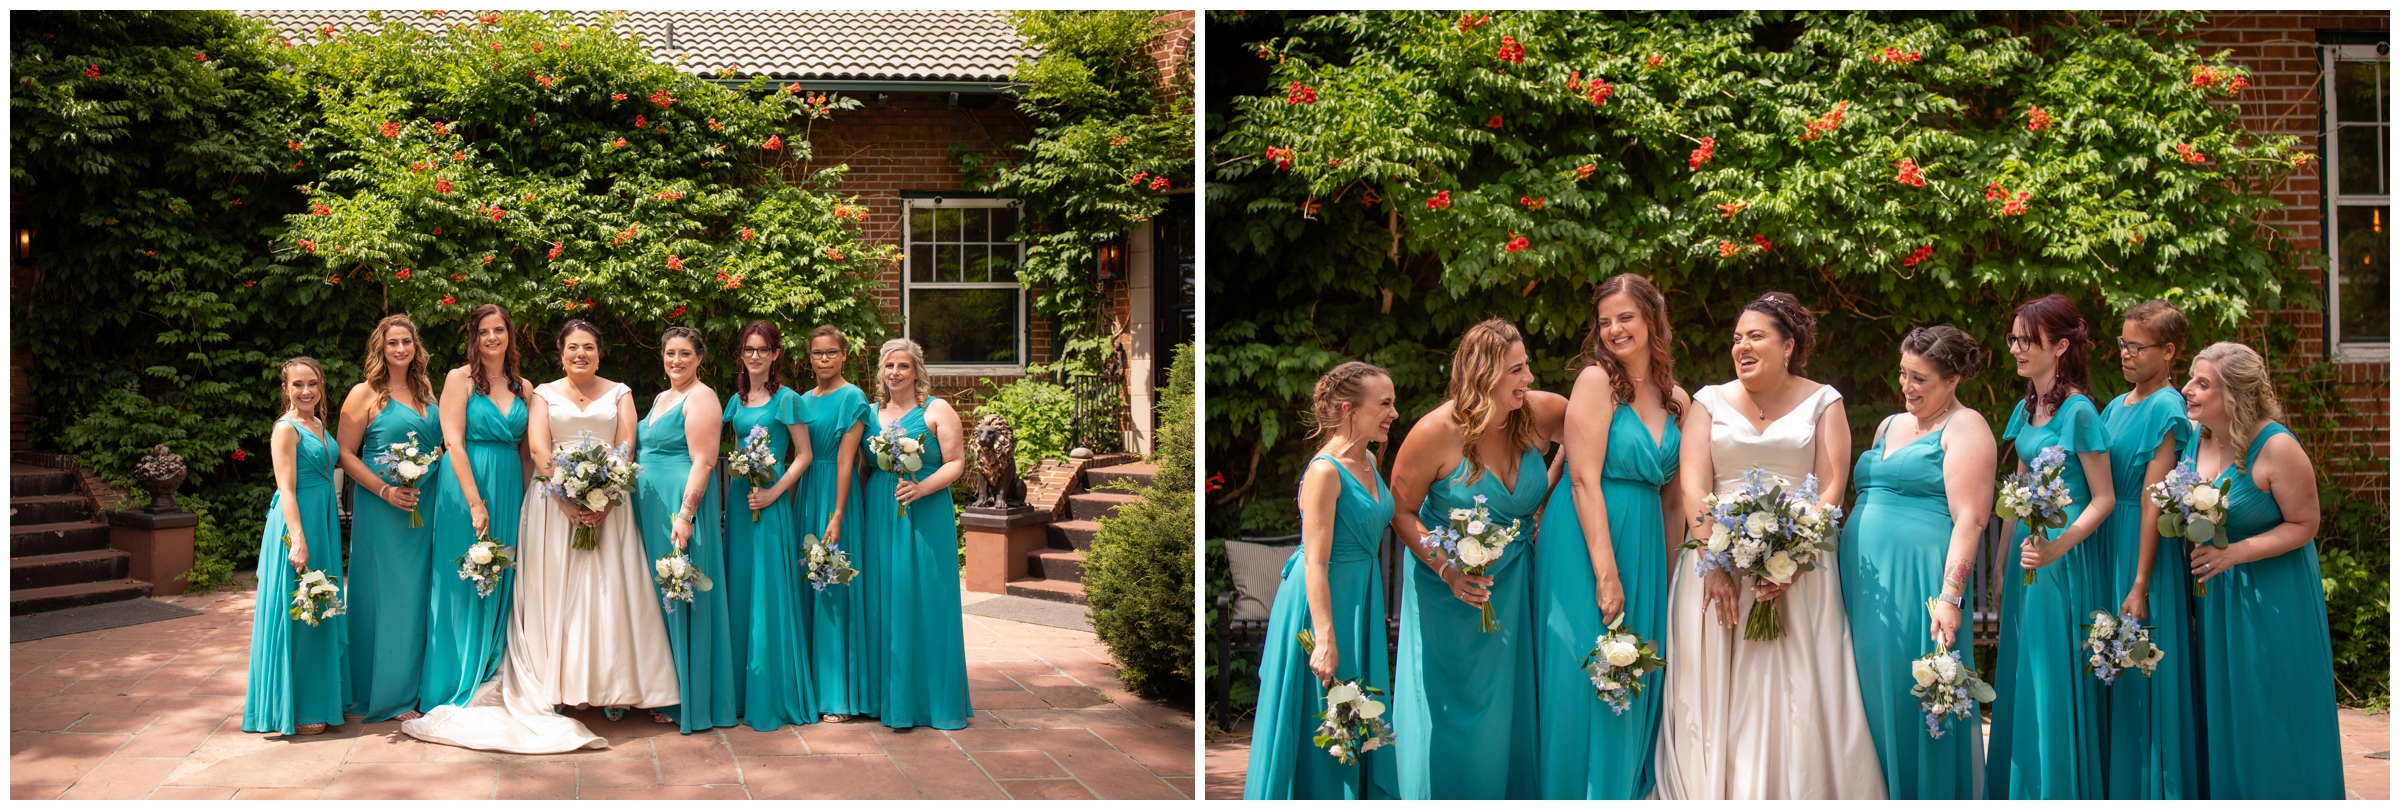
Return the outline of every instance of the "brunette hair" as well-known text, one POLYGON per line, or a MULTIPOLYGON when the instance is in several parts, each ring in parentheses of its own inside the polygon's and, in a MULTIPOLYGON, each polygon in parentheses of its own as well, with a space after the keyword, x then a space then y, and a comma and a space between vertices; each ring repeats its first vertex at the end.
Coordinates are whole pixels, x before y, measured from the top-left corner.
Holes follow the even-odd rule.
POLYGON ((1319 377, 1314 386, 1311 411, 1307 419, 1310 429, 1306 437, 1313 438, 1324 433, 1341 420, 1341 404, 1358 404, 1364 393, 1364 381, 1374 377, 1388 377, 1388 371, 1379 366, 1361 361, 1348 361, 1338 365, 1319 377))
POLYGON ((1914 328, 1903 337, 1900 347, 1904 353, 1916 355, 1930 363, 1943 378, 1951 380, 1974 376, 1980 372, 1984 354, 1983 348, 1963 331, 1948 325, 1914 328))
POLYGON ((569 336, 578 330, 591 335, 598 353, 605 357, 605 343, 597 329, 594 325, 582 319, 569 319, 560 329, 557 336, 557 347, 563 356, 564 346, 569 336))
MULTIPOLYGON (((2219 342, 2206 347, 2193 357, 2195 362, 2205 360, 2212 363, 2225 404, 2232 455, 2231 464, 2237 471, 2247 474, 2248 445, 2267 422, 2280 420, 2284 415, 2272 383, 2271 373, 2261 356, 2253 349, 2241 343, 2219 342)), ((2200 429, 2203 437, 2209 434, 2204 424, 2200 429)))
POLYGON ((321 391, 326 381, 322 365, 312 357, 298 356, 286 360, 279 366, 278 375, 279 394, 282 411, 290 411, 294 407, 288 391, 283 389, 289 384, 289 371, 295 366, 302 366, 311 370, 319 377, 321 393, 311 415, 321 420, 324 412, 325 397, 321 391))
POLYGON ((373 410, 379 411, 390 398, 387 363, 382 347, 389 330, 395 328, 405 328, 415 344, 413 357, 403 375, 409 390, 421 405, 432 401, 433 396, 428 367, 428 353, 418 328, 405 313, 386 316, 370 331, 366 355, 362 365, 367 383, 374 396, 373 410))
POLYGON ((880 371, 881 362, 892 353, 901 352, 908 355, 916 372, 916 377, 911 394, 912 399, 922 398, 927 385, 925 378, 926 369, 922 347, 914 341, 906 338, 894 338, 883 343, 877 355, 876 387, 884 403, 894 402, 891 391, 887 388, 880 371))
POLYGON ((2030 412, 2043 406, 2060 407, 2069 395, 2089 392, 2089 349, 2092 344, 2087 326, 2073 303, 2063 295, 2052 294, 2023 303, 2014 311, 2010 330, 2014 320, 2021 319, 2037 332, 2035 336, 2040 344, 2062 339, 2068 342, 2067 350, 2057 363, 2056 382, 2047 396, 2038 395, 2036 382, 2028 378, 2025 383, 2025 402, 2030 412))
MULTIPOLYGON (((1485 320, 1466 331, 1453 354, 1448 394, 1453 404, 1451 420, 1462 428, 1462 457, 1469 472, 1466 482, 1472 484, 1488 467, 1479 457, 1477 450, 1482 436, 1500 420, 1489 390, 1507 370, 1503 364, 1508 347, 1523 343, 1521 333, 1506 319, 1485 320)), ((1508 415, 1502 428, 1506 431, 1512 455, 1520 455, 1535 442, 1535 428, 1529 409, 1519 408, 1508 415)))
POLYGON ((1633 299, 1637 313, 1648 326, 1650 355, 1650 379, 1660 392, 1663 404, 1670 415, 1680 418, 1682 413, 1672 394, 1676 384, 1672 374, 1671 333, 1666 298, 1646 277, 1631 273, 1623 273, 1606 280, 1595 288, 1591 303, 1596 318, 1584 342, 1585 363, 1599 365, 1609 376, 1613 394, 1619 402, 1632 403, 1635 393, 1634 383, 1619 360, 1602 346, 1600 317, 1597 311, 1603 299, 1622 293, 1633 299))
POLYGON ((481 323, 487 318, 495 315, 501 318, 509 336, 505 343, 504 366, 507 387, 514 394, 523 395, 519 368, 520 358, 512 319, 504 308, 497 304, 488 303, 479 306, 472 312, 466 323, 468 339, 467 364, 474 390, 488 396, 487 369, 482 355, 476 344, 476 333, 481 323))
POLYGON ((2162 299, 2151 299, 2128 309, 2123 316, 2125 320, 2139 323, 2163 343, 2173 345, 2178 353, 2189 347, 2189 327, 2184 314, 2172 304, 2162 299))
POLYGON ((662 335, 662 353, 666 343, 675 339, 685 339, 690 343, 695 353, 704 358, 707 354, 705 344, 698 331, 690 327, 684 326, 673 326, 664 331, 662 335))
MULTIPOLYGON (((779 329, 769 322, 755 321, 745 327, 737 338, 735 346, 737 371, 735 397, 744 397, 751 386, 746 361, 742 360, 740 353, 747 350, 747 340, 754 335, 762 337, 768 342, 770 348, 780 352, 782 348, 782 341, 779 329)), ((779 360, 769 362, 765 375, 765 386, 770 396, 782 386, 781 364, 779 360)))
POLYGON ((1794 376, 1802 375, 1814 343, 1815 315, 1789 292, 1771 291, 1763 294, 1743 307, 1743 311, 1760 313, 1770 319, 1781 336, 1794 342, 1794 347, 1787 360, 1787 371, 1794 376))

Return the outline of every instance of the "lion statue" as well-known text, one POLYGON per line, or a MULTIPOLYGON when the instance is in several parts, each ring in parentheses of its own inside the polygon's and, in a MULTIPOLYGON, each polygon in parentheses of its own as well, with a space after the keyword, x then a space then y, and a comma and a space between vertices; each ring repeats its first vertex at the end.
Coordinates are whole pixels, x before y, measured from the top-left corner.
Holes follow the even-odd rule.
POLYGON ((976 499, 969 505, 974 508, 1007 509, 1026 507, 1025 486, 1018 474, 1014 457, 1015 439, 1012 426, 1004 416, 992 414, 984 416, 976 427, 973 438, 980 477, 976 499))

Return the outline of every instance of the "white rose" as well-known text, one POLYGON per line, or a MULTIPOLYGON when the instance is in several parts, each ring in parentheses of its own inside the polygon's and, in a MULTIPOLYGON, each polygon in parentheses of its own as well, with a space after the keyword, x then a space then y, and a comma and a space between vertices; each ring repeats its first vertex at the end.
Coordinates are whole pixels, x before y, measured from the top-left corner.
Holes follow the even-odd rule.
POLYGON ((1608 664, 1613 667, 1624 667, 1631 666, 1639 660, 1639 650, 1634 644, 1613 639, 1600 644, 1601 649, 1608 664))
POLYGON ((1766 561, 1765 566, 1768 580, 1780 584, 1787 584, 1798 571, 1798 565, 1788 553, 1778 551, 1769 556, 1766 561))
POLYGON ((1916 683, 1922 686, 1929 686, 1937 682, 1937 672, 1934 662, 1923 659, 1917 659, 1911 663, 1911 673, 1916 683))
POLYGON ((1712 521, 1712 528, 1707 546, 1709 551, 1721 553, 1731 545, 1734 535, 1731 529, 1722 523, 1712 521))
POLYGON ((468 559, 474 563, 480 565, 492 563, 493 556, 488 546, 479 544, 471 547, 467 553, 468 559))
POLYGON ((1361 696, 1362 692, 1357 684, 1349 682, 1342 682, 1331 688, 1326 695, 1326 699, 1329 704, 1338 705, 1347 704, 1361 696))
POLYGON ((1485 534, 1489 527, 1487 523, 1480 521, 1471 520, 1467 523, 1465 531, 1467 535, 1479 536, 1485 534))
POLYGON ((2108 665, 2101 655, 2095 654, 2089 658, 2088 662, 2093 669, 2104 669, 2108 665))
POLYGON ((2117 629, 2117 621, 2112 617, 2104 613, 2095 613, 2093 617, 2096 631, 2105 636, 2114 634, 2117 629))
POLYGON ((1940 680, 1944 682, 1951 682, 1955 680, 1960 666, 1959 662, 1946 656, 1934 659, 1933 667, 1940 680))
POLYGON ((1777 522, 1773 515, 1763 512, 1753 512, 1745 520, 1746 533, 1755 538, 1763 537, 1777 528, 1777 522))
POLYGON ((654 566, 655 572, 660 576, 671 576, 672 571, 671 558, 662 558, 655 561, 654 566))
POLYGON ((425 467, 415 462, 409 461, 404 461, 396 465, 396 470, 402 478, 413 479, 421 478, 425 473, 425 467))
POLYGON ((1467 539, 1459 542, 1457 551, 1460 561, 1466 565, 1472 567, 1485 565, 1492 561, 1494 553, 1482 543, 1473 539, 1467 539))
POLYGON ((671 568, 676 576, 680 577, 685 575, 689 572, 690 564, 688 558, 684 556, 680 555, 670 558, 671 568))
POLYGON ((600 491, 595 490, 585 494, 582 500, 587 509, 597 510, 603 508, 607 503, 606 494, 600 491))
POLYGON ((2053 501, 2054 505, 2061 508, 2069 506, 2072 502, 2071 497, 2068 493, 2062 492, 2053 501))
POLYGON ((900 449, 903 453, 912 454, 920 453, 922 450, 922 444, 913 438, 902 438, 898 444, 900 449))
POLYGON ((2221 494, 2218 489, 2210 485, 2198 485, 2191 488, 2185 499, 2187 505, 2196 510, 2206 511, 2215 508, 2221 500, 2221 494))

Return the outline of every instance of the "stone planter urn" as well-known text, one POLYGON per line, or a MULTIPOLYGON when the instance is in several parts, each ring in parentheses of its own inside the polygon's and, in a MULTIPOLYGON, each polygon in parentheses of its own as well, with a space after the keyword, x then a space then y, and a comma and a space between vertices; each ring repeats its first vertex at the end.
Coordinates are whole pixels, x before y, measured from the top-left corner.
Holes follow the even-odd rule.
POLYGON ((173 494, 187 478, 187 472, 183 459, 161 444, 134 465, 134 474, 137 484, 152 495, 153 499, 146 509, 152 512, 177 512, 182 511, 172 498, 173 494))

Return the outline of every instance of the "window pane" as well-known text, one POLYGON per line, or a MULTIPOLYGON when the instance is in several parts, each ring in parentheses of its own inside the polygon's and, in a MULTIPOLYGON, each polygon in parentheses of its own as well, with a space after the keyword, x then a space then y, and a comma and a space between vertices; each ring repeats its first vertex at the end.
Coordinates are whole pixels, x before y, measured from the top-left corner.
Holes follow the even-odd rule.
POLYGON ((959 249, 957 245, 941 244, 936 246, 934 263, 935 269, 935 282, 954 282, 960 280, 959 249))
POLYGON ((934 270, 933 245, 920 243, 912 246, 910 277, 912 281, 923 282, 930 282, 935 280, 932 275, 934 270))
POLYGON ((2385 230, 2390 214, 2389 206, 2344 206, 2339 209, 2338 220, 2340 336, 2343 341, 2389 341, 2390 288, 2388 272, 2388 235, 2385 230))
POLYGON ((1009 289, 918 289, 911 290, 910 332, 925 349, 928 364, 1014 365, 1020 362, 1017 351, 1019 290, 1009 289))
POLYGON ((990 262, 990 281, 1002 283, 1018 283, 1017 272, 1019 246, 1012 244, 1001 244, 992 247, 990 262))
POLYGON ((989 241, 986 209, 962 209, 961 214, 964 227, 963 241, 972 243, 989 241))
POLYGON ((983 282, 988 280, 989 247, 981 244, 970 244, 961 246, 963 269, 963 282, 983 282))
POLYGON ((2389 63, 2361 61, 2337 61, 2335 69, 2335 83, 2339 121, 2389 123, 2389 100, 2385 79, 2389 63))
POLYGON ((2339 134, 2339 192, 2344 195, 2380 195, 2389 193, 2387 172, 2389 127, 2378 125, 2343 125, 2339 134))
POLYGON ((960 209, 936 209, 934 240, 940 242, 954 242, 959 241, 960 228, 960 209))
POLYGON ((993 241, 1009 241, 1013 239, 1018 227, 1018 214, 1014 208, 1003 208, 990 209, 991 223, 991 237, 993 241))
POLYGON ((933 227, 934 209, 915 208, 911 210, 911 241, 920 244, 933 241, 933 227))

